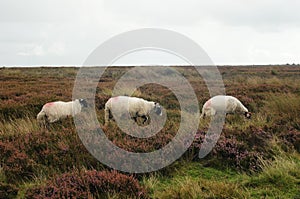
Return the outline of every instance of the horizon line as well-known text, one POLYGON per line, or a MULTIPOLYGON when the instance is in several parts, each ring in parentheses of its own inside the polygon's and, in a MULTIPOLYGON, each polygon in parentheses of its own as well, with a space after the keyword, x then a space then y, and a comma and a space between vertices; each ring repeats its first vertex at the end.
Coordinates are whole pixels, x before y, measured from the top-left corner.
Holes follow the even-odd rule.
POLYGON ((107 66, 103 65, 15 65, 5 66, 7 65, 0 66, 0 68, 36 68, 51 67, 55 68, 62 67, 71 67, 75 68, 86 67, 134 67, 138 66, 143 67, 156 66, 160 66, 179 67, 204 66, 218 66, 222 67, 231 66, 299 66, 300 64, 292 63, 293 64, 288 63, 284 64, 275 64, 271 63, 273 64, 221 64, 199 65, 195 65, 185 64, 187 65, 181 64, 148 64, 142 65, 144 64, 134 65, 111 65, 107 66))

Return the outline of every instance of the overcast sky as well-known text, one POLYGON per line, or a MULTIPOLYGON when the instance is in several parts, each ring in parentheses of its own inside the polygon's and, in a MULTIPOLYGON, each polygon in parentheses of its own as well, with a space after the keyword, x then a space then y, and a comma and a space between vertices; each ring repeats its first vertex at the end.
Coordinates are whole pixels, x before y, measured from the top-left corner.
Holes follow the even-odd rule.
MULTIPOLYGON (((249 1, 233 0, 211 0, 207 1, 191 0, 187 1, 165 0, 153 0, 149 1, 135 0, 91 0, 87 1, 81 0, 0 0, 0 66, 63 65, 74 65, 81 66, 92 51, 103 42, 117 34, 139 28, 162 28, 172 30, 185 35, 199 44, 217 65, 242 64, 271 64, 300 63, 300 1, 294 0, 253 0, 249 1)), ((146 51, 129 55, 118 60, 115 64, 182 64, 181 60, 172 55, 160 52, 152 52, 146 51)))

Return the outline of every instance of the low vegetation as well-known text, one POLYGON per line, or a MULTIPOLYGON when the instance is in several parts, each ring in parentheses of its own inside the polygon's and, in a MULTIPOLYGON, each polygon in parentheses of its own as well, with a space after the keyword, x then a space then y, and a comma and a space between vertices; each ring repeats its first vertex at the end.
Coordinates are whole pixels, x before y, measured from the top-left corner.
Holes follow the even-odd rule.
MULTIPOLYGON (((172 164, 158 171, 145 174, 131 174, 115 171, 95 159, 85 148, 76 132, 73 120, 69 118, 50 125, 49 129, 40 128, 36 120, 36 115, 46 102, 57 100, 70 101, 74 82, 78 68, 0 68, 0 198, 143 198, 300 198, 299 190, 300 178, 300 68, 296 66, 265 66, 231 67, 218 67, 223 78, 227 94, 237 97, 252 113, 252 120, 247 120, 238 115, 228 115, 221 135, 211 153, 202 160, 197 157, 205 135, 212 140, 214 135, 206 135, 209 119, 200 122, 194 141, 184 155, 172 164)), ((104 104, 110 97, 116 82, 130 67, 113 67, 106 70, 98 85, 95 101, 98 120, 106 135, 114 144, 128 151, 137 152, 148 152, 156 150, 168 144, 176 134, 179 127, 180 117, 180 106, 174 94, 168 88, 155 84, 147 84, 137 89, 133 95, 158 102, 167 110, 167 120, 163 129, 150 139, 140 139, 123 133, 113 121, 104 128, 104 104)), ((188 79, 194 89, 201 107, 210 96, 203 80, 193 67, 173 67, 188 79)))

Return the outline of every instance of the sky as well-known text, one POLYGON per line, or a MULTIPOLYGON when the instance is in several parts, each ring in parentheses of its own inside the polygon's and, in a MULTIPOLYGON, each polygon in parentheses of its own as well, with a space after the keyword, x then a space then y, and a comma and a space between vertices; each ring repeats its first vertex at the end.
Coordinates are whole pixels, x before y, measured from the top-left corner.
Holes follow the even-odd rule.
MULTIPOLYGON (((129 31, 142 28, 161 28, 171 30, 187 36, 202 47, 216 65, 244 65, 300 63, 300 11, 300 1, 294 0, 212 0, 208 1, 190 0, 185 1, 167 0, 153 0, 149 1, 137 0, 91 0, 87 1, 81 0, 28 0, 24 1, 14 0, 0 0, 0 66, 82 66, 89 55, 95 48, 114 36, 129 31)), ((122 57, 114 63, 115 65, 184 64, 184 61, 173 55, 163 52, 148 51, 134 52, 122 57)))

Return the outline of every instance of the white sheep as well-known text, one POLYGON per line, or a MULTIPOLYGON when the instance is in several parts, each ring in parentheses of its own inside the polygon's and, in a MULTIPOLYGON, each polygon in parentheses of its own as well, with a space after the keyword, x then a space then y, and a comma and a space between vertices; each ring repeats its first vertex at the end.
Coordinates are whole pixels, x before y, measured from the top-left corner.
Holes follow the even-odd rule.
POLYGON ((42 110, 38 113, 37 118, 37 119, 40 123, 42 121, 52 123, 69 116, 73 116, 81 112, 82 107, 87 107, 87 103, 85 99, 76 99, 76 100, 68 102, 58 101, 46 103, 42 108, 42 110))
POLYGON ((143 124, 148 120, 148 115, 152 112, 156 113, 156 114, 161 116, 162 114, 162 109, 158 102, 148 101, 141 98, 124 96, 117 96, 111 98, 106 102, 105 107, 105 123, 106 125, 113 116, 113 114, 118 116, 119 117, 127 111, 134 120, 136 123, 137 121, 137 117, 141 117, 144 119, 143 124))
POLYGON ((247 108, 236 98, 232 96, 223 95, 219 95, 213 97, 204 103, 202 110, 202 113, 200 117, 203 118, 206 116, 213 116, 219 112, 224 112, 229 114, 238 113, 243 113, 246 118, 250 119, 251 117, 251 112, 249 112, 247 108))

